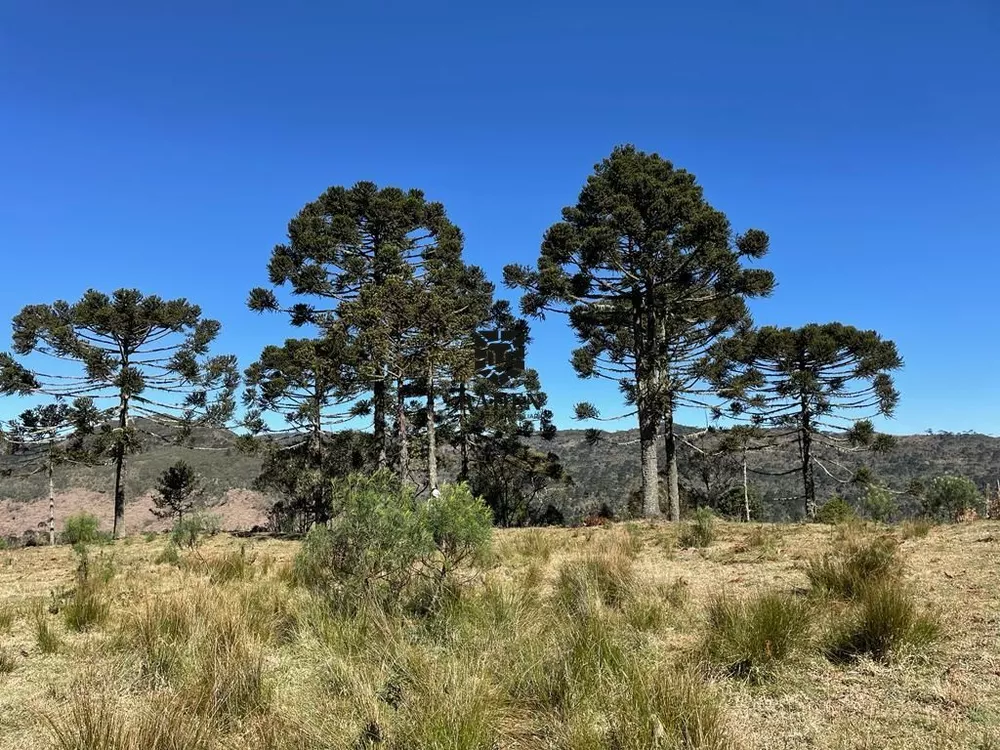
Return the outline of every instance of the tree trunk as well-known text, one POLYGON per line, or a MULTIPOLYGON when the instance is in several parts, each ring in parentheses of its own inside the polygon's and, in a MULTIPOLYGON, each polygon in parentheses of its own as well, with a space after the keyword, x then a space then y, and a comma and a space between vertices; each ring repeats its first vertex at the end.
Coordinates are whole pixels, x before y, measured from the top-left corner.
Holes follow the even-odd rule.
POLYGON ((47 466, 49 501, 49 544, 54 546, 55 542, 54 507, 54 480, 53 459, 50 452, 48 459, 47 466))
POLYGON ((469 473, 469 459, 468 442, 466 428, 466 388, 464 380, 459 386, 460 409, 459 418, 461 465, 459 479, 461 481, 467 481, 469 473))
POLYGON ((409 448, 407 428, 407 420, 405 410, 405 403, 403 387, 403 378, 397 379, 397 435, 399 446, 399 477, 401 482, 406 486, 409 482, 409 448))
POLYGON ((436 453, 436 442, 434 374, 434 365, 429 363, 427 377, 427 402, 426 406, 427 418, 428 464, 428 483, 431 491, 437 488, 438 483, 436 453))
POLYGON ((745 519, 748 524, 751 520, 751 511, 748 492, 747 463, 746 454, 744 451, 742 458, 743 481, 744 499, 745 519))
POLYGON ((676 441, 673 429, 673 407, 671 403, 667 408, 664 420, 664 435, 665 457, 667 468, 667 485, 669 516, 669 521, 680 522, 679 482, 677 460, 676 441))
POLYGON ((384 379, 381 379, 372 384, 373 398, 373 433, 376 450, 376 467, 383 470, 388 466, 387 449, 386 413, 385 405, 386 399, 386 388, 384 379))
POLYGON ((661 516, 659 504, 659 491, 658 487, 659 479, 656 440, 658 429, 657 420, 647 412, 646 407, 642 406, 639 411, 640 448, 643 502, 643 516, 647 518, 657 518, 661 516))
POLYGON ((115 453, 114 518, 112 536, 116 540, 124 531, 125 517, 125 500, 124 475, 126 464, 126 435, 128 420, 128 396, 122 396, 121 401, 119 423, 119 433, 115 453))
POLYGON ((801 443, 801 456, 802 462, 801 469, 804 491, 806 517, 810 520, 814 520, 816 512, 815 489, 813 467, 811 457, 811 417, 807 405, 803 399, 801 411, 802 426, 801 443))

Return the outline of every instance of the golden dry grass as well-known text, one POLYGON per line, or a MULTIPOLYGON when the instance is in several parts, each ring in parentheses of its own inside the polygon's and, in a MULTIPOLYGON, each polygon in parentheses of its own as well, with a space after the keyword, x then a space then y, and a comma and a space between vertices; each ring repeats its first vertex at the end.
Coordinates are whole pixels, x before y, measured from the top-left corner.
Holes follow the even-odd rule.
MULTIPOLYGON (((902 540, 907 583, 942 620, 942 637, 930 650, 903 654, 886 665, 866 660, 835 666, 814 650, 770 682, 757 686, 719 676, 698 663, 708 603, 722 592, 738 596, 773 591, 805 596, 809 585, 802 566, 843 531, 819 525, 765 527, 719 524, 717 541, 705 549, 678 549, 675 529, 665 524, 639 523, 602 528, 509 530, 496 534, 495 567, 483 574, 471 604, 431 622, 402 623, 373 613, 348 619, 329 618, 306 593, 287 586, 287 567, 299 546, 294 541, 262 540, 252 544, 253 576, 219 575, 243 542, 224 536, 211 539, 179 566, 154 563, 164 543, 129 539, 103 549, 118 570, 105 591, 111 602, 109 620, 87 632, 68 631, 61 615, 48 612, 53 593, 72 589, 77 559, 67 547, 0 551, 0 612, 14 612, 8 629, 0 629, 0 647, 13 661, 12 671, 0 674, 0 750, 58 747, 51 725, 72 727, 83 710, 116 717, 128 748, 152 742, 150 722, 165 712, 185 716, 200 748, 350 748, 368 736, 369 747, 556 748, 685 746, 661 732, 655 712, 671 701, 660 694, 665 680, 718 705, 728 740, 702 746, 758 749, 791 748, 1000 748, 1000 522, 979 522, 931 529, 927 536, 902 540), (608 604, 582 626, 558 611, 559 580, 594 558, 630 570, 629 594, 608 604), (39 609, 62 641, 58 653, 41 653, 34 614, 39 609), (602 690, 617 706, 602 730, 602 690), (537 702, 559 692, 563 715, 537 702), (561 682, 535 662, 565 666, 561 682), (625 684, 607 676, 620 667, 635 678, 625 684), (588 698, 571 683, 575 679, 594 682, 588 698)), ((694 702, 690 714, 714 710, 694 702)), ((831 617, 843 603, 828 602, 831 617)))

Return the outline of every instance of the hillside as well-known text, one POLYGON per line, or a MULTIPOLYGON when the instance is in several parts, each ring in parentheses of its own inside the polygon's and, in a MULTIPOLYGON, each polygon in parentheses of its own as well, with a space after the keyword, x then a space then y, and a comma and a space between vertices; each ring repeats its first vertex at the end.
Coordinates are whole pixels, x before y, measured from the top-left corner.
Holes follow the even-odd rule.
MULTIPOLYGON (((182 447, 149 435, 143 452, 130 459, 127 471, 127 494, 142 507, 128 510, 128 527, 143 530, 155 522, 149 511, 148 495, 159 472, 180 458, 188 462, 202 475, 207 495, 212 503, 225 502, 228 507, 223 515, 239 528, 261 522, 268 498, 249 490, 260 466, 260 457, 244 454, 233 447, 233 435, 225 431, 201 430, 195 433, 192 447, 182 447)), ((551 441, 534 440, 537 448, 558 454, 574 483, 552 499, 572 520, 607 503, 618 515, 627 512, 629 494, 638 487, 637 431, 606 432, 596 445, 587 444, 584 430, 563 430, 551 441)), ((900 436, 896 449, 885 455, 854 454, 843 466, 851 472, 866 462, 875 473, 893 487, 903 489, 912 479, 928 479, 950 472, 968 476, 982 488, 995 483, 1000 473, 1000 439, 978 434, 941 434, 900 436)), ((751 458, 751 482, 760 489, 767 518, 774 520, 794 519, 801 511, 799 475, 772 476, 756 472, 780 472, 794 467, 797 457, 794 445, 755 454, 751 458)), ((38 474, 28 477, 0 476, 0 534, 19 534, 48 517, 47 502, 39 502, 47 493, 45 476, 38 474)), ((64 465, 56 471, 57 515, 60 519, 78 507, 89 510, 111 504, 112 476, 108 466, 64 465)), ((685 495, 706 485, 695 453, 682 443, 680 466, 682 490, 685 495)), ((740 477, 735 465, 709 467, 710 493, 738 484, 740 477)), ((845 488, 819 470, 816 474, 818 494, 822 499, 845 488)), ((441 464, 445 477, 456 469, 452 456, 443 454, 441 464)), ((0 472, 13 467, 13 458, 0 456, 0 472)), ((683 434, 691 434, 693 428, 679 428, 683 434)))

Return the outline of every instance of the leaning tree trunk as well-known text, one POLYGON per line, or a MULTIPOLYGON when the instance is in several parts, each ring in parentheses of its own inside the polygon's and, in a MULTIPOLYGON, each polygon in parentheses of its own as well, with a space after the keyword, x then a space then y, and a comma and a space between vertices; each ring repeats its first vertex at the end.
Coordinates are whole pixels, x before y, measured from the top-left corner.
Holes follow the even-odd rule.
POLYGON ((431 491, 437 488, 438 483, 436 453, 435 397, 434 384, 434 368, 432 363, 428 365, 427 382, 427 401, 426 405, 427 419, 428 465, 428 483, 431 491))
POLYGON ((668 480, 667 484, 669 515, 669 520, 675 522, 680 521, 679 481, 678 473, 676 443, 673 418, 673 404, 667 406, 664 422, 664 441, 668 480))
POLYGON ((54 479, 53 460, 51 452, 48 457, 47 468, 49 500, 49 544, 54 546, 55 542, 54 507, 54 479))
POLYGON ((123 395, 121 399, 119 422, 119 431, 115 453, 114 517, 112 536, 116 539, 124 532, 125 522, 125 499, 124 476, 126 466, 128 410, 128 397, 123 395))

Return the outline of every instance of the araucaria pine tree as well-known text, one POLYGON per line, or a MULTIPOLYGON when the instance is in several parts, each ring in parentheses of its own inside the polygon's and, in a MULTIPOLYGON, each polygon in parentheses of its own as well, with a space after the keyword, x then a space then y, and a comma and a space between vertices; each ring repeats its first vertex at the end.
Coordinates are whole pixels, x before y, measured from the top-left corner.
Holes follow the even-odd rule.
POLYGON ((190 512, 194 507, 200 493, 200 481, 194 469, 184 461, 178 461, 159 475, 153 499, 154 507, 150 511, 159 518, 175 518, 179 524, 182 520, 185 514, 190 512))
MULTIPOLYGON (((769 295, 774 283, 771 272, 743 267, 744 260, 761 258, 768 250, 768 235, 757 229, 735 236, 725 215, 708 204, 694 176, 658 156, 624 145, 595 167, 575 205, 563 209, 563 219, 546 231, 536 269, 514 265, 505 268, 505 284, 523 289, 522 311, 538 317, 549 311, 565 312, 582 345, 573 353, 572 364, 581 378, 605 378, 616 382, 638 420, 644 516, 659 516, 658 465, 655 441, 661 423, 665 427, 670 518, 678 519, 679 506, 673 424, 674 409, 687 403, 699 403, 705 388, 699 364, 715 339, 751 325, 745 298, 769 295)), ((598 410, 588 403, 577 406, 577 418, 598 418, 598 410)))
POLYGON ((903 366, 895 344, 871 330, 866 331, 838 323, 810 324, 798 329, 770 327, 753 330, 719 344, 713 352, 711 377, 721 395, 730 401, 729 416, 746 419, 754 425, 773 428, 768 437, 797 441, 805 512, 811 519, 816 513, 815 467, 844 483, 854 475, 837 460, 840 454, 867 448, 878 451, 892 447, 891 437, 875 433, 871 417, 891 417, 899 399, 891 373, 903 366))
POLYGON ((350 188, 332 187, 305 207, 288 224, 288 242, 275 247, 268 267, 270 282, 276 287, 289 286, 292 294, 309 300, 282 307, 273 289, 252 289, 248 304, 253 311, 286 310, 295 325, 314 324, 321 330, 335 322, 344 326, 355 345, 355 357, 340 363, 350 369, 359 394, 358 410, 372 414, 377 467, 389 466, 391 440, 387 429, 394 414, 396 431, 395 445, 399 475, 408 476, 409 443, 407 414, 400 402, 415 362, 419 329, 415 315, 420 306, 420 285, 430 262, 443 263, 459 262, 462 248, 462 234, 448 219, 441 204, 427 201, 419 190, 381 189, 371 182, 360 182, 350 188))
POLYGON ((78 366, 74 374, 33 372, 38 391, 62 399, 89 397, 108 418, 95 437, 115 465, 113 535, 118 536, 124 528, 125 494, 124 474, 128 456, 140 448, 140 431, 162 437, 162 429, 155 432, 136 425, 135 418, 142 417, 154 426, 168 428, 170 438, 183 442, 194 426, 221 426, 229 420, 234 410, 234 394, 240 380, 234 356, 209 356, 209 347, 221 330, 218 321, 203 319, 200 308, 184 299, 166 300, 131 289, 120 289, 109 295, 91 289, 79 301, 27 306, 13 319, 13 350, 21 356, 39 352, 78 366))

